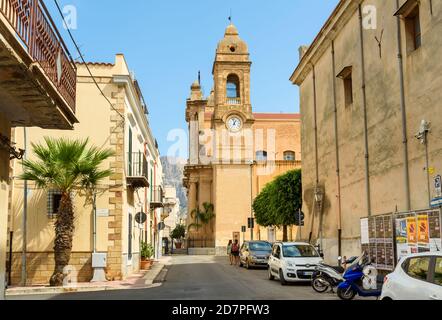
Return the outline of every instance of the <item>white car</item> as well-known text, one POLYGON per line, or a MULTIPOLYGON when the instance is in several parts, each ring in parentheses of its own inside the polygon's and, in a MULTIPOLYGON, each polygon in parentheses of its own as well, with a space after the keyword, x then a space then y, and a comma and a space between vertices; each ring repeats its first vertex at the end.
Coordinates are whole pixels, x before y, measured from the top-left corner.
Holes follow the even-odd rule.
POLYGON ((279 279, 282 285, 285 285, 289 282, 310 282, 315 271, 315 267, 324 260, 313 246, 307 243, 276 243, 273 245, 272 254, 269 260, 269 266, 268 270, 269 280, 279 279))
POLYGON ((428 253, 415 254, 402 258, 394 272, 386 276, 382 294, 381 300, 429 300, 442 301, 442 253, 428 253))

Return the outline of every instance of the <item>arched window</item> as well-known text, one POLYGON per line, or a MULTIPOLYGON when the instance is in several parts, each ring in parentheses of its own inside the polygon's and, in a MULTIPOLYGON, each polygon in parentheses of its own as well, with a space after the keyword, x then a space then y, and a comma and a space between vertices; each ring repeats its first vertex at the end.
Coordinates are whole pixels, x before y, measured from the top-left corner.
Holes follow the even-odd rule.
POLYGON ((296 160, 295 153, 296 152, 290 151, 285 151, 284 154, 284 160, 287 161, 294 161, 296 160))
POLYGON ((259 161, 267 161, 268 155, 267 151, 257 151, 256 154, 256 160, 259 161))
POLYGON ((240 85, 238 76, 234 74, 232 74, 228 76, 227 81, 227 98, 239 98, 240 96, 240 85))

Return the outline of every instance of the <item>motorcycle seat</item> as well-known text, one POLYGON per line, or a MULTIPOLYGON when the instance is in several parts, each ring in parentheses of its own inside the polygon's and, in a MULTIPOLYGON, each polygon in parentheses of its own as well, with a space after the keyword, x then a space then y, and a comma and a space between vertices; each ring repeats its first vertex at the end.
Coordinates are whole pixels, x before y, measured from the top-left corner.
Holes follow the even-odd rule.
POLYGON ((333 269, 337 272, 341 274, 342 274, 346 271, 345 270, 343 267, 337 266, 332 266, 324 264, 322 264, 326 267, 332 268, 333 269))

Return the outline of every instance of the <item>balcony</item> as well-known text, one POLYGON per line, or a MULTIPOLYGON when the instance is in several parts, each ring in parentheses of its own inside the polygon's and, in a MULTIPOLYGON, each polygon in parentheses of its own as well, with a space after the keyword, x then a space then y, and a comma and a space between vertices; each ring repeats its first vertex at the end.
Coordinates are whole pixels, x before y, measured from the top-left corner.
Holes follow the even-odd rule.
POLYGON ((226 101, 226 105, 241 105, 241 98, 237 97, 239 98, 227 98, 226 101))
POLYGON ((76 84, 76 66, 43 1, 39 0, 0 0, 0 110, 11 122, 12 126, 36 126, 47 129, 72 129, 74 123, 78 122, 75 116, 76 84))
POLYGON ((145 188, 149 187, 148 174, 148 164, 147 160, 145 156, 141 151, 136 153, 128 153, 128 165, 126 175, 126 179, 128 184, 134 189, 145 188))
POLYGON ((163 208, 164 206, 164 195, 163 190, 161 186, 157 186, 152 189, 152 195, 150 205, 151 209, 163 208))

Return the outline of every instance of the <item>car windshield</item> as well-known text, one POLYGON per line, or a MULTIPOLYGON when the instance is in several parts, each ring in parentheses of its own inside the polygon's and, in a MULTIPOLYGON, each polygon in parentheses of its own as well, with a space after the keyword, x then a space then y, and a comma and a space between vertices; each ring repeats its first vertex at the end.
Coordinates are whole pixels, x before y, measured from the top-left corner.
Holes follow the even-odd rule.
POLYGON ((272 249, 270 243, 261 242, 259 243, 250 243, 250 250, 255 251, 266 251, 270 252, 272 249))
POLYGON ((315 249, 315 248, 309 245, 284 245, 283 248, 283 256, 287 258, 307 258, 320 257, 318 253, 315 249))

